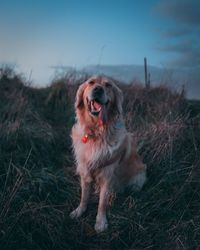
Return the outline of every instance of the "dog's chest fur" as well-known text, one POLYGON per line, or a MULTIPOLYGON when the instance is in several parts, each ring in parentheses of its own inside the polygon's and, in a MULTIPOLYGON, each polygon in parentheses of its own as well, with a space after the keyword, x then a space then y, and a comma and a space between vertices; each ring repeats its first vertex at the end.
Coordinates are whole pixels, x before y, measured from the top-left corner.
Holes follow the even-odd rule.
POLYGON ((106 137, 102 135, 102 137, 94 138, 89 138, 86 144, 81 141, 83 135, 82 128, 77 125, 77 124, 73 127, 72 131, 73 137, 73 143, 74 151, 78 167, 81 168, 81 166, 88 169, 89 170, 93 170, 104 166, 105 162, 112 158, 113 154, 115 154, 118 149, 119 149, 122 138, 118 138, 117 135, 113 136, 112 142, 109 138, 109 144, 106 137))

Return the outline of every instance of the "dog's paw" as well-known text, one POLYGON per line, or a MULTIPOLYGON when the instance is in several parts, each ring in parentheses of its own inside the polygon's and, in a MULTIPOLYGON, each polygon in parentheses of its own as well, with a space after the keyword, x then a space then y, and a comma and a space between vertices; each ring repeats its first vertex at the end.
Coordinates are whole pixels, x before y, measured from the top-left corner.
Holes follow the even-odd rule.
POLYGON ((75 210, 70 213, 70 218, 73 219, 79 218, 85 211, 85 209, 79 206, 75 209, 75 210))
POLYGON ((108 228, 108 223, 106 218, 100 218, 96 220, 95 229, 96 232, 99 233, 103 232, 104 231, 108 228))

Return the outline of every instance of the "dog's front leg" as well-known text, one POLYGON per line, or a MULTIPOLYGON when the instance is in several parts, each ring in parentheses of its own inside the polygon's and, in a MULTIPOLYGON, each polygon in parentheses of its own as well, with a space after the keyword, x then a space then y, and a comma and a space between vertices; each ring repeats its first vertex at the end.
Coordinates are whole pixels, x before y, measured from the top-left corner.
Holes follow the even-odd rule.
POLYGON ((79 217, 86 211, 89 197, 90 193, 91 185, 91 181, 88 180, 83 177, 81 177, 81 200, 79 205, 75 210, 70 213, 70 217, 73 218, 77 218, 79 217))
POLYGON ((106 209, 108 204, 109 198, 108 184, 106 183, 104 183, 100 188, 100 195, 99 199, 98 212, 97 212, 95 228, 96 232, 98 233, 102 232, 107 229, 108 225, 108 224, 106 216, 106 209))

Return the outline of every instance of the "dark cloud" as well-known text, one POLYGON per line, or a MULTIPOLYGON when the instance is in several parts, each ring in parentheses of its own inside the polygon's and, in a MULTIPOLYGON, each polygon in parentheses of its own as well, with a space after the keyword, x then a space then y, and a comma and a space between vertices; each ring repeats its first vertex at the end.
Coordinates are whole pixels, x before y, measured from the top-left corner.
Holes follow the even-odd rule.
POLYGON ((187 28, 183 28, 179 27, 180 28, 171 29, 173 30, 162 31, 161 34, 163 37, 168 38, 176 38, 184 36, 186 36, 191 33, 191 29, 187 28))
POLYGON ((172 60, 169 62, 168 63, 168 64, 173 66, 176 67, 178 66, 179 67, 191 68, 198 67, 200 64, 200 50, 195 50, 197 51, 189 51, 182 54, 178 57, 176 59, 172 60))
POLYGON ((156 7, 155 9, 157 13, 159 13, 163 16, 169 17, 173 19, 178 23, 192 25, 199 25, 200 23, 200 1, 198 0, 173 0, 175 1, 169 0, 168 1, 164 0, 166 1, 161 1, 156 7))
POLYGON ((159 50, 162 51, 168 52, 183 53, 190 52, 191 50, 195 50, 196 48, 194 46, 194 42, 192 41, 181 41, 175 44, 169 44, 158 47, 159 50))
POLYGON ((179 41, 178 43, 174 44, 169 44, 158 47, 156 48, 159 50, 163 52, 168 52, 177 54, 176 58, 172 60, 167 62, 167 63, 169 66, 178 67, 195 67, 200 65, 200 45, 197 43, 191 40, 187 40, 189 41, 179 41))
POLYGON ((162 41, 162 46, 157 47, 158 50, 167 53, 175 53, 177 57, 173 60, 167 63, 171 65, 179 67, 193 67, 200 66, 200 4, 200 0, 167 0, 161 0, 155 8, 156 11, 159 15, 161 17, 169 20, 169 27, 165 30, 160 32, 162 38, 164 38, 162 41), (172 29, 172 24, 174 26, 172 29))

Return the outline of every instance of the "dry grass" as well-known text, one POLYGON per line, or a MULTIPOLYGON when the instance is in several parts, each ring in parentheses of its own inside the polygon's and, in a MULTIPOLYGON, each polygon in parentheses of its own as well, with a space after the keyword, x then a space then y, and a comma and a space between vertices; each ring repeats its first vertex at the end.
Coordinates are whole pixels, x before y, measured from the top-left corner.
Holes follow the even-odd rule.
POLYGON ((70 220, 68 213, 78 204, 80 192, 78 181, 74 174, 74 166, 69 133, 74 120, 74 113, 73 106, 75 93, 79 83, 85 79, 78 79, 72 75, 55 80, 51 86, 43 89, 35 89, 26 85, 20 77, 15 75, 12 71, 3 70, 0 76, 0 191, 0 243, 1 249, 161 249, 198 249, 200 244, 200 182, 200 107, 199 102, 187 101, 183 95, 162 86, 146 89, 138 85, 121 86, 125 95, 124 109, 125 121, 129 130, 133 132, 137 141, 138 149, 148 167, 148 180, 143 190, 138 193, 134 193, 128 190, 123 194, 117 196, 108 212, 108 217, 110 224, 108 231, 99 235, 96 234, 93 228, 95 220, 97 204, 96 196, 92 198, 89 206, 89 210, 80 220, 74 221, 70 220))

